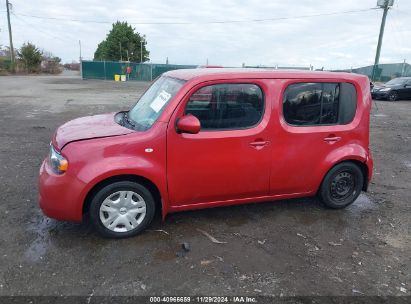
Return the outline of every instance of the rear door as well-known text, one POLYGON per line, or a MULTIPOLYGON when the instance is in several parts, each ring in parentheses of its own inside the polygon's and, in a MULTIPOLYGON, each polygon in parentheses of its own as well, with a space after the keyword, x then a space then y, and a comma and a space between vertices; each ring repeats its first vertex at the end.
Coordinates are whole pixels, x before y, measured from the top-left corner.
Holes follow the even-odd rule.
POLYGON ((278 80, 282 92, 277 98, 280 119, 274 132, 272 166, 270 189, 270 194, 275 195, 309 193, 316 189, 322 177, 319 173, 323 172, 324 164, 332 151, 342 147, 355 138, 351 123, 354 117, 357 100, 354 84, 337 82, 333 80, 278 80))
POLYGON ((176 206, 206 203, 248 198, 267 195, 269 190, 269 183, 271 148, 271 140, 267 127, 270 114, 270 104, 267 98, 266 84, 262 80, 248 81, 220 81, 197 86, 191 90, 185 100, 183 100, 170 120, 167 133, 167 168, 169 199, 172 205, 176 206), (197 134, 178 134, 175 127, 177 119, 186 114, 192 114, 200 120, 202 130, 197 134))

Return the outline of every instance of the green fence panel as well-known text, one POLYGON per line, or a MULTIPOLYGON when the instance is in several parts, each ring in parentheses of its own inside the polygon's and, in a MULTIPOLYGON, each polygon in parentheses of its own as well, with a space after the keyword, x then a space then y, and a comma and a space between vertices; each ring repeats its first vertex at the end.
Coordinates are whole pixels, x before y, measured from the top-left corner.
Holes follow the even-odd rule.
POLYGON ((152 66, 153 70, 152 74, 154 79, 161 75, 162 74, 169 71, 179 69, 192 69, 197 67, 193 65, 178 65, 160 64, 153 64, 152 66))
MULTIPOLYGON (((375 67, 374 80, 377 81, 385 82, 397 77, 411 77, 411 65, 407 63, 403 62, 404 63, 380 64, 375 67)), ((370 66, 361 67, 348 70, 341 70, 339 71, 351 72, 366 75, 371 79, 372 77, 374 66, 370 64, 370 66)))
POLYGON ((82 72, 82 78, 85 79, 105 79, 104 63, 102 62, 84 61, 83 60, 81 64, 82 72))
POLYGON ((125 74, 125 67, 124 67, 120 64, 113 62, 104 62, 105 66, 105 79, 110 80, 114 80, 114 75, 118 74, 119 76, 120 74, 121 76, 123 69, 125 74))
POLYGON ((147 64, 144 64, 134 63, 130 65, 132 68, 132 69, 129 80, 149 81, 151 80, 151 65, 147 64))
POLYGON ((165 72, 178 69, 188 69, 197 67, 192 65, 179 65, 159 64, 143 63, 123 62, 101 61, 82 61, 82 79, 97 79, 114 80, 114 75, 126 75, 128 66, 132 69, 129 75, 129 80, 146 81, 150 81, 156 78, 165 72))

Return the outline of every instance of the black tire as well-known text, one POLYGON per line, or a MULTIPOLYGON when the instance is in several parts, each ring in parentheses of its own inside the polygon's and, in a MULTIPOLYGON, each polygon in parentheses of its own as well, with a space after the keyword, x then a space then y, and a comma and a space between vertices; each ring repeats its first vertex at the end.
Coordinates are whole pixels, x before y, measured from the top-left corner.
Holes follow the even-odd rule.
POLYGON ((389 93, 387 97, 388 101, 392 101, 391 102, 398 100, 399 97, 397 92, 395 91, 393 91, 389 93))
POLYGON ((362 170, 355 164, 351 162, 343 162, 335 166, 328 172, 323 181, 320 188, 319 195, 320 199, 325 206, 334 209, 341 209, 353 203, 359 196, 363 187, 364 179, 362 170))
POLYGON ((90 208, 90 213, 89 211, 91 222, 95 229, 101 236, 109 238, 124 238, 133 236, 144 230, 151 222, 155 214, 155 201, 150 191, 144 186, 138 183, 129 181, 119 181, 108 185, 100 189, 94 196, 91 201, 90 208), (134 228, 132 230, 121 232, 111 230, 105 227, 100 217, 100 209, 105 199, 120 191, 132 191, 143 199, 145 203, 145 215, 142 221, 134 228))

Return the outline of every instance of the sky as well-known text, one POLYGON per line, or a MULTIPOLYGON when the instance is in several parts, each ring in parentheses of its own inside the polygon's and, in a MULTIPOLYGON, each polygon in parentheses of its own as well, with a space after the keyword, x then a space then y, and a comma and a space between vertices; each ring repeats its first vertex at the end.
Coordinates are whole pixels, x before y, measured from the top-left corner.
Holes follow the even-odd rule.
MULTIPOLYGON (((29 41, 41 48, 62 58, 63 62, 79 61, 79 40, 81 40, 82 59, 92 59, 97 46, 106 36, 115 21, 127 21, 141 34, 146 35, 147 47, 150 52, 150 61, 154 63, 165 63, 168 56, 169 63, 203 65, 207 62, 211 65, 236 66, 246 65, 279 66, 295 66, 331 69, 339 69, 369 65, 373 65, 383 9, 375 9, 377 0, 270 0, 175 0, 171 1, 157 0, 134 1, 80 0, 65 1, 61 0, 10 0, 13 6, 11 18, 14 46, 18 49, 24 42, 29 41)), ((380 60, 381 63, 411 62, 411 0, 396 0, 388 14, 380 60)), ((9 45, 5 0, 0 2, 0 45, 9 45)))

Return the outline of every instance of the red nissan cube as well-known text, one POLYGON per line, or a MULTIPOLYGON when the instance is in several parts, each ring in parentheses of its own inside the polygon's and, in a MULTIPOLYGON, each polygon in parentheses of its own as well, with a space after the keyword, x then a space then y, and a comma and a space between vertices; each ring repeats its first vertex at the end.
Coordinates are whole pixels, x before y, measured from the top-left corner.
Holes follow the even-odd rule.
POLYGON ((40 169, 39 186, 40 206, 46 215, 59 220, 80 221, 87 215, 98 232, 107 237, 121 238, 137 234, 149 225, 156 212, 161 212, 163 219, 170 212, 301 197, 318 196, 325 206, 332 208, 343 208, 354 202, 362 190, 366 190, 372 175, 373 162, 369 148, 369 120, 371 101, 369 81, 366 76, 344 73, 281 71, 237 69, 192 69, 167 72, 153 83, 130 111, 83 117, 67 122, 56 130, 50 145, 50 152, 40 169))

